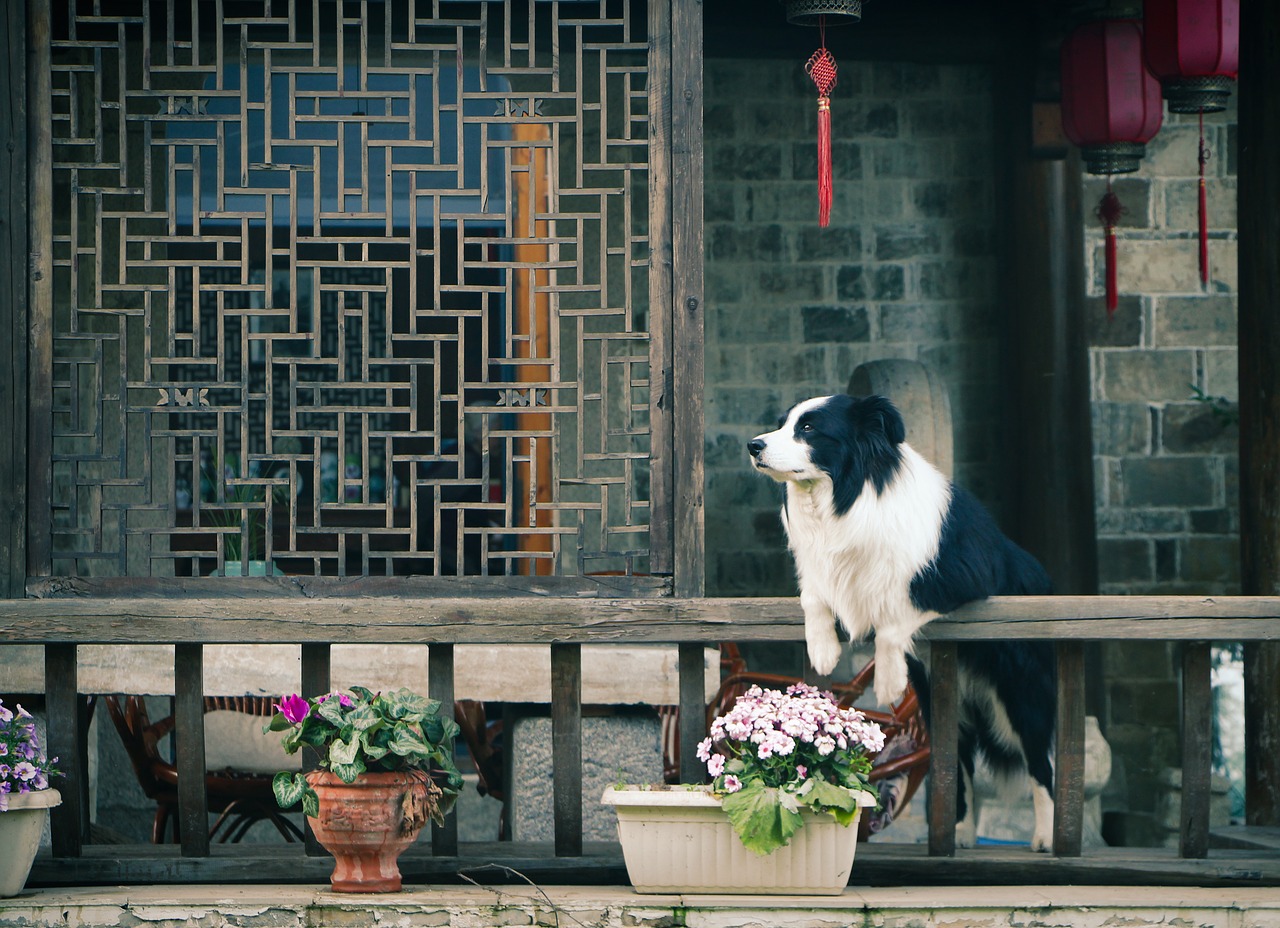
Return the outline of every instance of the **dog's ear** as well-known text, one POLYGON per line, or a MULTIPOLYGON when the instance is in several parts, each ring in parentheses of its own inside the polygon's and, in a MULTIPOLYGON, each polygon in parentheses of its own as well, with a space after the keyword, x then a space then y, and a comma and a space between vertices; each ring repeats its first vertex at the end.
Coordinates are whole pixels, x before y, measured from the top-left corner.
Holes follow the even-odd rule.
POLYGON ((901 444, 905 439, 905 425, 901 415, 894 404, 886 397, 878 395, 864 397, 860 405, 860 412, 866 422, 878 421, 887 440, 893 445, 901 444))

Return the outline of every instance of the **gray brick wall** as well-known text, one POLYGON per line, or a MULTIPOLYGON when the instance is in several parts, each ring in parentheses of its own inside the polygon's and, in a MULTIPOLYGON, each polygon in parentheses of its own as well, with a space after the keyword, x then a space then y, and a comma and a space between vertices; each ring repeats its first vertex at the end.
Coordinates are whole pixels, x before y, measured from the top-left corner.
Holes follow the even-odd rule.
POLYGON ((994 449, 1000 396, 995 257, 991 77, 987 69, 840 61, 839 85, 832 98, 834 199, 830 228, 817 228, 815 93, 799 61, 711 60, 706 63, 707 455, 707 587, 710 595, 792 593, 794 581, 778 523, 779 488, 747 471, 744 444, 801 397, 842 391, 857 364, 877 358, 914 358, 933 366, 947 381, 956 424, 956 476, 998 511, 1000 478, 994 449))
MULTIPOLYGON (((1236 192, 1233 109, 1204 117, 1211 157, 1207 165, 1211 280, 1203 289, 1198 276, 1197 211, 1197 117, 1166 115, 1165 124, 1148 148, 1141 170, 1114 185, 1127 209, 1118 233, 1118 284, 1122 298, 1114 320, 1107 321, 1101 302, 1103 268, 1101 227, 1091 215, 1085 218, 1092 295, 1091 369, 1101 590, 1110 593, 1227 593, 1239 591, 1238 540, 1236 386, 1236 192)), ((1105 188, 1105 179, 1088 177, 1084 204, 1091 211, 1105 188)))

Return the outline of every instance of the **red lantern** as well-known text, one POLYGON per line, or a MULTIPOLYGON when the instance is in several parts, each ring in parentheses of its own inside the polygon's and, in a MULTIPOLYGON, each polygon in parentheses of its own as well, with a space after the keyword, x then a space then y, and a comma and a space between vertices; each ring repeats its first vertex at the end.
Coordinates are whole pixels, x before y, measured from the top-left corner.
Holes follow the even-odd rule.
POLYGON ((1203 113, 1223 110, 1238 72, 1239 46, 1239 0, 1146 0, 1144 7, 1144 47, 1147 65, 1160 82, 1171 113, 1200 113, 1199 180, 1199 218, 1200 270, 1202 282, 1208 282, 1207 215, 1204 170, 1209 153, 1204 141, 1203 113))
POLYGON ((1136 171, 1145 152, 1145 145, 1161 127, 1162 113, 1159 84, 1144 67, 1141 23, 1131 19, 1111 19, 1087 23, 1078 27, 1063 44, 1061 56, 1062 115, 1064 130, 1070 141, 1080 147, 1086 170, 1093 174, 1108 175, 1108 189, 1096 212, 1106 231, 1106 302, 1108 314, 1114 313, 1118 302, 1115 271, 1115 225, 1123 208, 1110 188, 1109 175, 1136 171))

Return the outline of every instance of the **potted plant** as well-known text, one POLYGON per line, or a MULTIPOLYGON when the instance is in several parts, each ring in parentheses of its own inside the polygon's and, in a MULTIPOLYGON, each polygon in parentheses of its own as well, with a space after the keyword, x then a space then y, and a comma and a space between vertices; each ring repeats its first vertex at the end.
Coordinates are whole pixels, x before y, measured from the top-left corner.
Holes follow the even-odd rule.
POLYGON ((459 726, 439 713, 440 703, 404 689, 389 693, 374 693, 359 685, 348 692, 337 692, 309 699, 295 694, 282 699, 267 731, 287 731, 282 744, 291 755, 305 745, 315 749, 321 769, 306 773, 278 772, 273 781, 274 794, 282 809, 301 803, 318 841, 336 858, 330 886, 338 892, 397 892, 403 883, 396 859, 417 837, 428 819, 441 824, 457 797, 463 781, 452 760, 452 745, 459 726))
POLYGON ((279 477, 271 467, 262 473, 256 461, 251 461, 245 477, 241 475, 238 455, 227 453, 219 467, 214 467, 211 459, 206 459, 201 466, 201 493, 200 520, 202 524, 217 528, 235 528, 234 532, 219 533, 224 558, 223 567, 214 573, 228 577, 281 575, 281 571, 265 559, 267 507, 285 505, 289 497, 287 488, 276 481, 268 493, 265 481, 274 481, 279 477))
POLYGON ((20 704, 12 711, 0 703, 0 850, 0 897, 15 896, 22 890, 39 847, 47 810, 60 804, 61 794, 49 785, 50 776, 61 775, 55 768, 58 758, 48 759, 38 737, 35 720, 20 704))
POLYGON ((604 802, 616 807, 624 856, 630 879, 638 892, 715 892, 839 894, 847 884, 854 857, 861 808, 878 804, 868 785, 871 755, 883 748, 884 734, 857 709, 841 709, 833 696, 801 683, 781 691, 752 686, 725 715, 716 718, 697 752, 712 778, 711 785, 662 788, 616 787, 605 792, 604 802))

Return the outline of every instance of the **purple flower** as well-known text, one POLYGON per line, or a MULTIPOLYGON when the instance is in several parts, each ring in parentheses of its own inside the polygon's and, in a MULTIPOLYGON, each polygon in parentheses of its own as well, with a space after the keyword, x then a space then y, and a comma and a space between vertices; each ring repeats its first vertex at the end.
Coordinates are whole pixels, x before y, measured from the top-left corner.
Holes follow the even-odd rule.
POLYGON ((38 772, 34 765, 26 761, 14 765, 13 772, 21 782, 29 781, 33 779, 37 776, 38 772))
POLYGON ((293 694, 283 698, 281 702, 276 707, 291 724, 299 724, 305 719, 311 707, 309 702, 298 694, 293 694))

